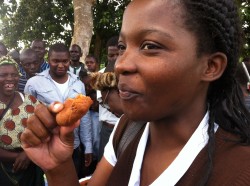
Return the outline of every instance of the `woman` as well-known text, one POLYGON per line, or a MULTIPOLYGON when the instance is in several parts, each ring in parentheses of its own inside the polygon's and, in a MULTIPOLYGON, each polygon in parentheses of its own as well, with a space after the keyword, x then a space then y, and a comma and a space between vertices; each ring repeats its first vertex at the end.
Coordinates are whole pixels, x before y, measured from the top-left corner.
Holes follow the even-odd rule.
POLYGON ((2 57, 0 60, 0 84, 1 88, 0 95, 0 124, 0 161, 1 165, 0 178, 0 185, 8 186, 12 186, 16 185, 25 186, 44 185, 43 174, 41 170, 30 161, 26 154, 21 147, 20 136, 26 126, 26 122, 28 117, 32 115, 34 108, 38 103, 34 97, 24 95, 16 91, 18 84, 20 73, 19 74, 18 64, 14 60, 9 57, 2 57))
POLYGON ((122 107, 119 95, 117 84, 117 79, 115 74, 112 69, 112 71, 103 73, 98 72, 94 73, 91 74, 90 85, 93 89, 98 90, 100 90, 103 98, 103 100, 101 103, 103 107, 108 109, 111 112, 118 117, 120 117, 123 113, 122 107))
MULTIPOLYGON (((250 151, 249 142, 250 136, 249 115, 240 96, 240 88, 234 76, 239 57, 240 39, 241 35, 237 9, 234 1, 222 0, 133 0, 128 6, 124 14, 119 43, 120 54, 116 62, 115 71, 119 77, 118 87, 125 118, 136 122, 144 120, 147 124, 142 127, 119 157, 113 139, 117 139, 119 127, 127 123, 121 118, 117 128, 111 136, 103 157, 90 181, 89 185, 231 185, 250 185, 250 151)), ((52 185, 78 185, 76 178, 72 171, 72 162, 69 158, 71 152, 72 144, 68 135, 72 128, 60 128, 60 137, 51 130, 47 133, 47 128, 52 128, 56 126, 50 113, 46 108, 39 106, 43 113, 37 115, 37 124, 43 127, 43 131, 33 130, 32 123, 28 123, 31 127, 25 131, 22 136, 23 144, 28 155, 44 169, 48 170, 47 175, 52 185), (37 155, 43 148, 53 145, 49 150, 43 153, 50 161, 49 165, 42 163, 37 155), (53 143, 57 139, 63 144, 53 143), (56 145, 60 145, 60 150, 56 149, 56 145), (65 153, 62 158, 61 153, 65 153)), ((61 109, 59 105, 49 107, 53 112, 57 112, 61 109)))

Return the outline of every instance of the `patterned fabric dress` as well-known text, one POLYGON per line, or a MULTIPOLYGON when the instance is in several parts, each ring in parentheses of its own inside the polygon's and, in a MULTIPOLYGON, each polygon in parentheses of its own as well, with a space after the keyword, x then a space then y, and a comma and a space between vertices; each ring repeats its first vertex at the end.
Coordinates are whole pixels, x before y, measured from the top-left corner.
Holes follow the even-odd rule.
MULTIPOLYGON (((16 152, 20 152, 22 151, 20 138, 21 134, 26 126, 27 119, 30 115, 34 113, 35 106, 39 103, 36 98, 30 95, 25 95, 23 102, 18 108, 8 110, 3 118, 0 122, 0 148, 10 151, 16 152)), ((13 167, 12 163, 1 162, 0 173, 0 185, 10 186, 15 185, 23 186, 21 185, 30 186, 39 186, 44 185, 43 178, 43 174, 40 168, 38 168, 35 164, 31 163, 29 167, 26 170, 15 173, 11 172, 13 167)), ((1 102, 0 102, 0 114, 7 106, 1 102)))

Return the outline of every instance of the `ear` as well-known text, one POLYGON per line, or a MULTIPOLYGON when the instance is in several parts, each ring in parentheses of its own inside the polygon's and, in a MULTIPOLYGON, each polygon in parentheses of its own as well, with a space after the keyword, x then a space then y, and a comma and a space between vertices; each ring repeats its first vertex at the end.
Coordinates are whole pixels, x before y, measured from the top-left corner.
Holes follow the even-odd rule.
POLYGON ((216 52, 209 56, 209 57, 206 62, 206 67, 203 74, 202 79, 203 80, 209 82, 215 81, 216 80, 220 78, 224 72, 227 65, 227 57, 224 53, 218 52, 216 52))

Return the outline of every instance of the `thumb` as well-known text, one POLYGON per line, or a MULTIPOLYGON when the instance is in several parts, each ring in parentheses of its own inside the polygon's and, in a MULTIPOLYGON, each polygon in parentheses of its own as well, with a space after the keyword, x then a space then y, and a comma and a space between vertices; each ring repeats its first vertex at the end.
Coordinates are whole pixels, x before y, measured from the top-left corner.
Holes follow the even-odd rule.
POLYGON ((52 113, 56 113, 54 114, 61 112, 59 111, 63 110, 64 106, 63 103, 61 103, 57 101, 52 103, 48 106, 48 110, 52 112, 52 113))
POLYGON ((72 146, 74 143, 74 129, 78 127, 80 124, 80 120, 77 121, 77 122, 72 125, 68 126, 61 126, 59 130, 59 133, 60 139, 62 142, 63 143, 66 145, 72 146))

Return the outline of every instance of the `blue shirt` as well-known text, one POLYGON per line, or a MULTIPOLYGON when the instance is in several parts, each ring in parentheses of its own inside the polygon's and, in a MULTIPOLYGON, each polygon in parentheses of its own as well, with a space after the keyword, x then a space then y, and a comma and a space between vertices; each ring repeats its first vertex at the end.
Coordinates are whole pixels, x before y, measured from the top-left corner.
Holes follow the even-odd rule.
MULTIPOLYGON (((75 95, 81 94, 86 95, 85 91, 85 87, 83 83, 81 82, 77 76, 68 71, 69 82, 69 86, 67 91, 63 95, 54 83, 49 73, 49 69, 46 70, 29 79, 26 84, 24 91, 25 93, 30 94, 34 96, 40 101, 48 105, 55 101, 58 101, 63 103, 67 98, 73 98, 77 96, 75 95)), ((82 117, 80 121, 80 125, 79 127, 75 129, 74 134, 75 132, 74 148, 77 148, 80 144, 80 140, 85 146, 85 153, 92 153, 92 132, 90 116, 89 112, 87 112, 87 114, 82 117)))
MULTIPOLYGON (((23 94, 25 86, 29 78, 24 70, 20 64, 19 67, 19 68, 22 75, 19 79, 18 86, 18 91, 22 92, 23 94)), ((49 68, 49 65, 45 60, 40 67, 39 72, 39 73, 44 71, 45 70, 49 68)))

